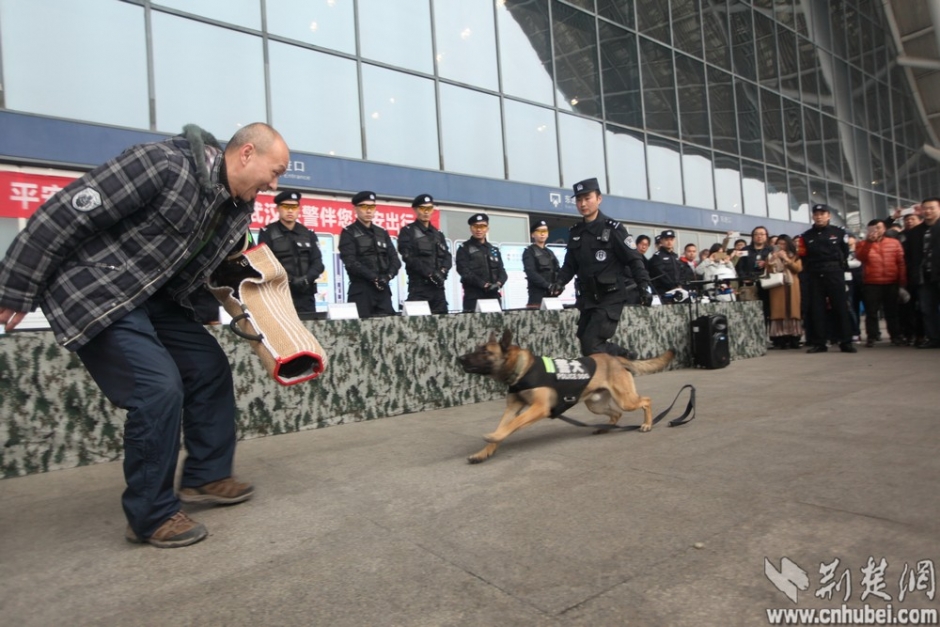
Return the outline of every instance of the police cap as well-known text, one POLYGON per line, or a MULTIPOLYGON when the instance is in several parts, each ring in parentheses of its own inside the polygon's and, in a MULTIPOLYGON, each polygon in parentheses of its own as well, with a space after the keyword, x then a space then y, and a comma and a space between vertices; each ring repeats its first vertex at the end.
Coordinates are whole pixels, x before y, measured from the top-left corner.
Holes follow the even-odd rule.
POLYGON ((489 219, 486 213, 478 213, 471 216, 468 220, 468 225, 474 225, 480 223, 487 223, 488 225, 489 219))
POLYGON ((274 199, 275 205, 280 205, 286 203, 295 204, 299 204, 301 196, 300 192, 292 191, 283 191, 277 195, 274 199))
POLYGON ((672 230, 665 230, 660 233, 660 234, 657 239, 674 238, 676 237, 675 232, 672 230))
POLYGON ((600 193, 600 187, 597 178, 589 178, 574 184, 573 187, 574 195, 576 196, 594 191, 600 193))
POLYGON ((830 212, 830 211, 829 207, 825 204, 814 204, 812 208, 812 213, 819 212, 830 212))
POLYGON ((421 194, 414 198, 412 204, 412 208, 416 208, 420 206, 433 205, 434 201, 432 196, 428 194, 421 194))
POLYGON ((530 229, 530 233, 540 229, 548 230, 548 226, 546 220, 540 220, 534 223, 533 223, 530 229))
POLYGON ((376 194, 371 191, 361 191, 352 197, 351 203, 355 206, 362 204, 374 204, 376 199, 376 194))

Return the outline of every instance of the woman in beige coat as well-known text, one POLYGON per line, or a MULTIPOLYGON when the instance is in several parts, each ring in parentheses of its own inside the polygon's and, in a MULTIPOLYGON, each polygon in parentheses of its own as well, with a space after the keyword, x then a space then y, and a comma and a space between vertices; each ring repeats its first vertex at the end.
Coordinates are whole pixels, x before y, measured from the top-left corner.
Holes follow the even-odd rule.
POLYGON ((767 264, 769 272, 782 272, 784 276, 784 284, 769 290, 769 335, 774 346, 781 349, 792 348, 799 348, 800 340, 803 333, 801 314, 801 300, 799 274, 802 269, 802 264, 793 241, 788 235, 781 235, 778 239, 773 253, 768 257, 767 264))

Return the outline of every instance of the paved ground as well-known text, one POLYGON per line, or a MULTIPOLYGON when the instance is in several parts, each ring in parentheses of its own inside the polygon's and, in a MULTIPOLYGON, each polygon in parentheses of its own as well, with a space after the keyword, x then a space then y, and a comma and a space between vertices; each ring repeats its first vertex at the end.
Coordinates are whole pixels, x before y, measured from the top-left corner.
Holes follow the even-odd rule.
MULTIPOLYGON (((123 541, 121 465, 114 463, 0 481, 0 623, 7 625, 427 625, 589 625, 690 626, 767 625, 766 608, 839 608, 846 590, 844 571, 851 580, 850 607, 860 607, 863 593, 874 607, 886 607, 874 592, 890 594, 894 610, 936 608, 918 578, 900 600, 899 584, 923 559, 940 566, 939 352, 881 346, 851 355, 777 351, 716 371, 682 370, 641 378, 638 386, 662 409, 687 381, 698 387, 698 417, 686 427, 596 436, 559 422, 545 421, 516 435, 486 464, 471 466, 464 461, 495 426, 501 403, 493 402, 249 441, 240 444, 236 469, 258 486, 255 500, 229 508, 189 510, 210 528, 210 538, 193 547, 168 551, 123 541), (795 604, 765 576, 765 557, 779 570, 785 556, 808 576, 795 604), (824 582, 819 567, 836 559, 840 587, 829 600, 815 597, 824 582), (886 560, 884 589, 878 588, 877 569, 864 573, 869 557, 886 560)), ((584 420, 592 416, 580 407, 569 414, 584 420)))

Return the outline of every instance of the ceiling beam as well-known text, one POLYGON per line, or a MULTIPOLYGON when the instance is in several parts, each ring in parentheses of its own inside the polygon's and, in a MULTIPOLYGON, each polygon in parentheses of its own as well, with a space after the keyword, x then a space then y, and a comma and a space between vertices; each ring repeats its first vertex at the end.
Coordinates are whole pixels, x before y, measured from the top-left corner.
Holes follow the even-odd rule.
POLYGON ((905 55, 899 55, 896 59, 898 65, 914 68, 932 70, 940 70, 940 59, 932 59, 916 57, 912 57, 905 55))

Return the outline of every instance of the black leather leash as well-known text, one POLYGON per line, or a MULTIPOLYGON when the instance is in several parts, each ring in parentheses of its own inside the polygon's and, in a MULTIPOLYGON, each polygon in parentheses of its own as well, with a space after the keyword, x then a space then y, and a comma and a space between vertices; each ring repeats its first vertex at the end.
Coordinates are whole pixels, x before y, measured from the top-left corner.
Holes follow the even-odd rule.
MULTIPOLYGON (((657 424, 671 411, 684 390, 690 389, 689 400, 685 410, 681 416, 668 422, 668 426, 672 427, 684 425, 691 421, 695 416, 695 398, 696 390, 694 386, 690 384, 686 384, 680 389, 675 398, 668 408, 657 415, 653 420, 653 424, 657 424)), ((557 418, 575 426, 593 428, 603 430, 610 430, 631 431, 640 429, 640 425, 630 425, 624 426, 612 425, 608 423, 600 424, 587 424, 560 414, 557 418)))

